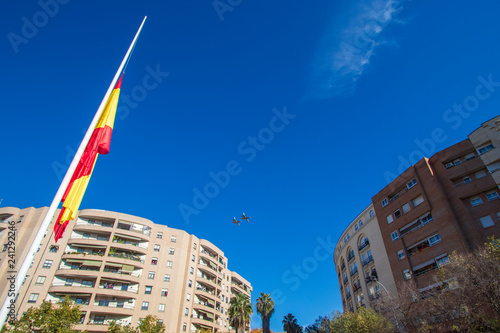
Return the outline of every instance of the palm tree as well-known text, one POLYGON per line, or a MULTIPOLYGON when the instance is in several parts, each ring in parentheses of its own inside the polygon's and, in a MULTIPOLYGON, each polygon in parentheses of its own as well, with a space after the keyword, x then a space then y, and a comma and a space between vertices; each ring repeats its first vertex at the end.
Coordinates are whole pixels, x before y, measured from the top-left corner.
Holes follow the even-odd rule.
POLYGON ((288 333, 302 333, 302 327, 298 325, 297 319, 290 313, 284 317, 283 322, 282 320, 284 330, 288 333))
POLYGON ((261 295, 257 300, 256 306, 257 312, 257 313, 261 314, 262 321, 262 325, 263 333, 270 333, 270 318, 274 312, 274 302, 271 297, 271 296, 268 292, 268 294, 261 293, 261 295))
POLYGON ((230 306, 228 310, 228 314, 230 318, 231 324, 236 329, 236 333, 244 333, 246 324, 249 322, 252 312, 253 314, 252 305, 248 297, 241 293, 240 293, 230 299, 230 306))

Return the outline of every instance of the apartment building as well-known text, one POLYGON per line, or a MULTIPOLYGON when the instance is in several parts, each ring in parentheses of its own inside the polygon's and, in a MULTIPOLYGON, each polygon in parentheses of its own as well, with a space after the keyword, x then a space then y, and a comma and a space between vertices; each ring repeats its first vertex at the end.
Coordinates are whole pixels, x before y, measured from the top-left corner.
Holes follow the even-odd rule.
MULTIPOLYGON (((397 287, 409 280, 415 281, 420 291, 424 292, 436 286, 435 279, 436 269, 446 264, 454 251, 461 252, 473 250, 486 242, 488 237, 500 237, 500 198, 499 194, 500 174, 500 115, 484 123, 466 139, 433 155, 429 158, 424 158, 409 168, 372 198, 372 204, 378 226, 372 233, 365 232, 368 239, 380 236, 393 280, 387 281, 387 289, 397 291, 397 287)), ((357 307, 352 307, 347 303, 343 310, 355 311, 357 307)), ((334 258, 338 271, 342 264, 334 258)), ((352 221, 348 228, 352 230, 352 221)), ((345 242, 341 238, 338 243, 345 242)))
MULTIPOLYGON (((137 325, 140 320, 150 314, 157 316, 165 325, 167 333, 194 332, 199 329, 208 329, 213 332, 227 332, 231 330, 228 314, 229 302, 233 294, 242 293, 251 298, 252 286, 246 279, 228 269, 228 260, 220 249, 208 241, 189 234, 182 230, 167 227, 140 217, 109 211, 87 209, 79 211, 77 218, 69 223, 63 237, 55 244, 53 237, 53 220, 29 271, 16 302, 17 313, 22 314, 30 307, 40 305, 43 300, 58 301, 68 296, 82 307, 81 323, 75 328, 92 332, 105 332, 110 322, 115 321, 123 325, 137 325)), ((8 251, 7 240, 8 228, 15 220, 16 236, 15 256, 18 267, 28 251, 27 245, 32 243, 35 233, 49 208, 18 208, 6 207, 0 209, 0 239, 4 245, 0 257, 2 299, 6 298, 7 288, 6 274, 8 265, 8 251)))
POLYGON ((356 312, 359 307, 371 307, 374 300, 384 294, 395 295, 396 291, 393 276, 377 219, 372 203, 354 219, 344 231, 337 243, 334 253, 334 260, 336 268, 344 311, 356 312))

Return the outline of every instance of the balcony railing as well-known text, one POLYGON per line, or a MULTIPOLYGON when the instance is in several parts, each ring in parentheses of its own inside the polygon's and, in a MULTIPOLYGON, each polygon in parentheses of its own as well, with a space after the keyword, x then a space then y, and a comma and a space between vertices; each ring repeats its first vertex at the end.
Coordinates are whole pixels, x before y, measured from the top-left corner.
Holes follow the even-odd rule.
POLYGON ((353 276, 358 273, 358 269, 357 268, 353 270, 351 270, 351 276, 353 276))
POLYGON ((418 229, 431 222, 433 219, 432 214, 431 216, 430 214, 425 217, 421 219, 419 219, 419 221, 409 227, 400 229, 400 237, 404 237, 407 234, 418 229))
POLYGON ((207 302, 196 301, 193 303, 203 305, 211 308, 215 308, 215 306, 207 302))
POLYGON ((104 272, 116 274, 120 274, 132 276, 137 277, 141 277, 141 274, 139 273, 127 271, 119 270, 121 269, 116 270, 116 269, 105 268, 104 271, 104 272))
POLYGON ((342 263, 341 268, 341 270, 344 270, 346 267, 345 263, 342 263))
POLYGON ((141 244, 140 242, 134 241, 128 241, 124 239, 120 238, 117 238, 113 239, 113 241, 114 243, 130 245, 143 248, 143 249, 147 249, 149 247, 145 244, 141 244))
POLYGON ((361 251, 367 247, 368 245, 369 247, 369 242, 370 241, 366 240, 359 246, 359 251, 361 251))
POLYGON ((144 260, 139 257, 139 256, 127 253, 121 252, 115 252, 113 253, 108 253, 108 256, 113 257, 127 259, 137 261, 143 263, 144 263, 144 260))
POLYGON ((207 316, 192 314, 192 318, 196 319, 200 319, 210 322, 214 322, 214 319, 207 316))
POLYGON ((354 260, 354 256, 355 257, 353 253, 351 254, 353 255, 349 254, 348 258, 348 262, 350 262, 353 258, 354 260))

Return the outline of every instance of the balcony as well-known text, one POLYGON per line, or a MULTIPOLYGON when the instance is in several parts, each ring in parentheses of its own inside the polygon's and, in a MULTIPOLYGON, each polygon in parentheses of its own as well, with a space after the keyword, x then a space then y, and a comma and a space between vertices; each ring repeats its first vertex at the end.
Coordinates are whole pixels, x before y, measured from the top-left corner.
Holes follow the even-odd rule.
POLYGON ((108 254, 109 257, 132 260, 137 262, 144 263, 144 259, 143 259, 137 254, 132 252, 118 251, 117 252, 115 248, 111 248, 109 253, 108 254))
POLYGON ((369 242, 367 238, 361 245, 360 243, 359 250, 360 251, 361 251, 369 246, 369 242))
POLYGON ((353 252, 350 252, 348 258, 348 262, 351 262, 352 258, 353 260, 354 258, 355 257, 353 252))
POLYGON ((148 242, 143 241, 141 238, 124 235, 115 234, 113 238, 113 243, 115 243, 134 246, 135 247, 139 247, 143 249, 147 249, 148 247, 148 242))
POLYGON ((117 229, 124 231, 128 231, 132 233, 141 234, 146 235, 144 236, 150 237, 151 235, 151 228, 147 226, 141 224, 130 222, 119 220, 117 227, 117 229))
POLYGON ((405 235, 422 227, 432 221, 433 221, 433 218, 431 214, 428 214, 428 215, 420 219, 418 219, 414 222, 400 229, 400 237, 404 237, 405 235))

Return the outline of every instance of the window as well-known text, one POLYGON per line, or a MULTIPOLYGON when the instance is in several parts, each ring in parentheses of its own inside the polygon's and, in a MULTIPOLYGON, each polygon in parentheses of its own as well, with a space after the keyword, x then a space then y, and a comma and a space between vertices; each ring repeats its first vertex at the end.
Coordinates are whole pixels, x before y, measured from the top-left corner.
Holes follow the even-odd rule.
POLYGON ((37 293, 32 293, 29 298, 28 302, 31 303, 35 303, 37 300, 39 296, 39 294, 37 293))
POLYGON ((165 312, 165 304, 159 304, 159 308, 158 311, 161 312, 165 312))
POLYGON ((175 235, 172 235, 171 238, 171 242, 176 242, 176 238, 177 239, 175 235))
POLYGON ((479 197, 473 197, 472 199, 471 197, 471 202, 472 206, 477 206, 483 203, 482 199, 479 197))
POLYGON ((159 252, 160 250, 160 245, 159 244, 155 244, 154 247, 154 251, 159 252))
POLYGON ((484 228, 490 227, 496 225, 491 217, 492 216, 483 216, 485 217, 481 217, 480 220, 484 228))
POLYGON ((394 241, 400 238, 399 237, 398 231, 395 231, 391 233, 392 242, 393 241, 394 241))
POLYGON ((405 280, 407 280, 411 279, 411 274, 409 269, 407 269, 403 271, 403 275, 405 280))
POLYGON ((168 295, 168 289, 164 288, 163 288, 161 292, 161 296, 163 297, 167 297, 168 295))
POLYGON ((470 177, 464 177, 463 179, 463 183, 468 183, 472 181, 470 177))
POLYGON ((495 191, 491 191, 486 194, 488 200, 491 201, 499 198, 499 196, 497 192, 495 191))
POLYGON ((348 241, 350 239, 350 235, 348 232, 346 236, 347 238, 348 241))
POLYGON ((87 287, 93 287, 93 285, 94 285, 92 280, 82 280, 82 286, 87 287))
POLYGON ((382 207, 384 207, 388 205, 388 199, 386 198, 381 201, 382 207))
POLYGON ((44 276, 39 276, 37 279, 35 284, 38 285, 43 285, 45 281, 46 277, 44 276))
POLYGON ((148 274, 148 279, 154 279, 155 275, 155 272, 154 271, 150 271, 148 274))
POLYGON ((197 246, 195 242, 193 245, 193 249, 196 250, 197 246))
POLYGON ((101 306, 107 306, 105 307, 109 306, 109 300, 99 300, 99 301, 98 305, 101 306))
POLYGON ((66 286, 72 286, 74 281, 74 279, 72 278, 66 278, 65 285, 66 286))
POLYGON ((397 219, 402 216, 402 214, 400 210, 401 209, 398 209, 393 213, 395 218, 397 219))
POLYGON ((441 258, 437 259, 436 258, 436 263, 438 267, 441 267, 445 265, 449 262, 449 258, 447 255, 441 258))
POLYGON ((420 195, 411 201, 413 206, 413 207, 417 207, 419 205, 424 202, 424 200, 422 196, 423 195, 420 195))
POLYGON ((399 250, 397 253, 398 259, 401 260, 405 258, 405 254, 403 250, 399 250))
POLYGON ((370 210, 369 215, 370 218, 374 217, 375 215, 374 211, 372 210, 370 210))
POLYGON ((188 283, 188 287, 192 287, 192 280, 189 280, 188 283))
POLYGON ((141 310, 148 310, 149 306, 149 302, 145 301, 143 301, 142 305, 141 310))
POLYGON ((483 170, 481 170, 475 173, 475 178, 478 179, 479 179, 486 176, 486 172, 483 170))
POLYGON ((389 224, 393 222, 394 220, 393 216, 391 215, 393 214, 389 215, 388 215, 386 219, 387 219, 387 223, 389 224))
POLYGON ((185 310, 184 315, 187 316, 189 315, 189 308, 185 308, 185 310))
POLYGON ((469 153, 471 154, 465 155, 465 160, 468 161, 476 157, 477 156, 473 153, 469 153))
POLYGON ((152 286, 145 286, 145 294, 151 294, 152 292, 152 286))
POLYGON ((425 217, 421 218, 422 224, 424 224, 424 225, 428 223, 433 220, 433 218, 431 214, 426 215, 425 217))
POLYGON ((45 260, 44 264, 43 264, 42 268, 50 269, 53 261, 51 260, 45 260))
POLYGON ((55 245, 51 245, 49 251, 49 252, 53 253, 57 253, 57 252, 59 248, 59 246, 55 245))
POLYGON ((445 165, 446 170, 447 169, 452 167, 455 165, 451 162, 447 163, 445 165))
POLYGON ((482 154, 488 151, 493 149, 495 147, 491 144, 478 148, 478 153, 481 154, 482 154))
POLYGON ((193 262, 195 262, 195 258, 196 258, 194 254, 193 253, 191 260, 193 262))
POLYGON ((83 233, 83 238, 90 238, 90 234, 88 233, 83 233))
POLYGON ((129 285, 127 284, 122 284, 121 289, 123 291, 128 291, 128 289, 129 285))
POLYGON ((160 239, 162 239, 163 233, 162 232, 158 232, 157 234, 157 238, 160 239))
POLYGON ((164 282, 170 282, 170 274, 165 274, 164 278, 164 282))
POLYGON ((175 253, 175 249, 174 248, 170 248, 169 250, 169 254, 172 255, 176 254, 175 253))
POLYGON ((358 231, 358 227, 359 228, 357 223, 356 225, 355 223, 355 231, 358 231))
POLYGON ((173 262, 171 261, 167 261, 167 266, 165 267, 169 268, 172 268, 173 262))
POLYGON ((410 211, 411 209, 409 203, 405 203, 402 208, 404 213, 406 213, 410 211))
POLYGON ((182 330, 185 332, 187 329, 187 324, 185 323, 183 323, 182 330))
POLYGON ((432 246, 440 242, 441 242, 441 238, 439 234, 437 234, 435 235, 430 237, 428 241, 429 241, 429 245, 432 246))
POLYGON ((453 162, 454 165, 456 166, 462 164, 462 161, 459 159, 455 159, 453 162))
POLYGON ((187 301, 190 301, 190 295, 188 292, 187 296, 186 300, 187 298, 187 301))
POLYGON ((410 189, 416 185, 417 183, 416 179, 411 180, 408 184, 407 182, 407 189, 410 189))
POLYGON ((158 258, 157 257, 153 257, 151 261, 152 266, 153 265, 157 265, 158 261, 158 258))
POLYGON ((192 267, 190 267, 190 274, 193 274, 194 272, 194 268, 192 267))

